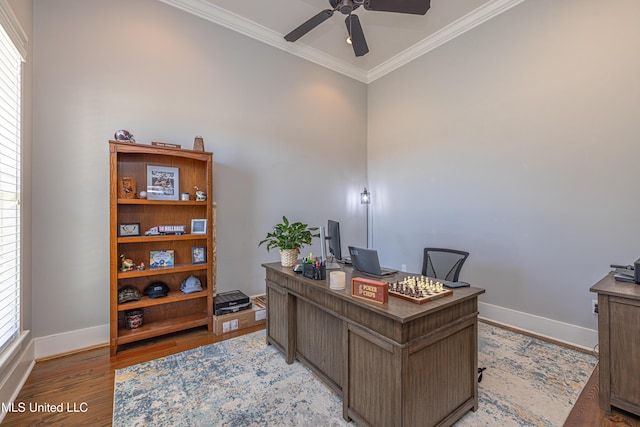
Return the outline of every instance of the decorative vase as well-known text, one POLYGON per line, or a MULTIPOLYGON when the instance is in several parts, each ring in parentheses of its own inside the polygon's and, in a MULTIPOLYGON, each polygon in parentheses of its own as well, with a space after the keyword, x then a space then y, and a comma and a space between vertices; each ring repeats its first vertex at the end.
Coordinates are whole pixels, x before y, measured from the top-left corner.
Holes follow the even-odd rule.
POLYGON ((193 151, 204 151, 204 146, 203 137, 201 136, 196 136, 194 139, 193 151))
POLYGON ((284 250, 280 249, 281 265, 284 267, 294 267, 297 263, 299 253, 299 249, 286 249, 284 250))

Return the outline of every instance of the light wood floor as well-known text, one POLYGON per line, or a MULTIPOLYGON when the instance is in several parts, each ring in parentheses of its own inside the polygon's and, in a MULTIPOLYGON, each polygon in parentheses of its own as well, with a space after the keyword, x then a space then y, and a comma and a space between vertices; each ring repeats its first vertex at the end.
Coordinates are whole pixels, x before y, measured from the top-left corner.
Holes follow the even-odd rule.
MULTIPOLYGON (((114 374, 117 369, 223 340, 262 329, 264 325, 221 336, 215 336, 203 328, 150 341, 143 345, 137 344, 123 350, 114 357, 110 357, 108 347, 103 347, 37 363, 16 400, 16 405, 22 401, 25 405, 25 413, 8 413, 1 425, 6 426, 19 426, 56 425, 75 426, 79 425, 110 426, 112 417, 114 374), (61 413, 30 412, 30 404, 46 404, 57 405, 63 402, 65 412, 61 413), (86 412, 67 412, 67 402, 71 410, 86 410, 86 412)), ((598 369, 596 369, 566 421, 565 427, 620 427, 625 426, 640 427, 640 418, 617 411, 607 415, 598 407, 598 369)))

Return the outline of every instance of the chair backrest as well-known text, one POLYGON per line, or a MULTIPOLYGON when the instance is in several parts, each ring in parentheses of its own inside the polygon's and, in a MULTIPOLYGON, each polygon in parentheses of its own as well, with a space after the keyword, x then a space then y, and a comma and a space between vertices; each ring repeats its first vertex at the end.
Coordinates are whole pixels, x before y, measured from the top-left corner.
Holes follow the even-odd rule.
POLYGON ((469 254, 468 252, 457 250, 441 248, 425 248, 424 251, 422 274, 426 276, 454 282, 458 281, 459 276, 461 269, 469 254))

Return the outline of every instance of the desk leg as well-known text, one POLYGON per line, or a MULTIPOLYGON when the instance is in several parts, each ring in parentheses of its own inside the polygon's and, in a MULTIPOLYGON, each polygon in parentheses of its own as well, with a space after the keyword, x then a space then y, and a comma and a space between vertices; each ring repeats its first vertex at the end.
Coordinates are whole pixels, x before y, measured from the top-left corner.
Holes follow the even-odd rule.
POLYGON ((296 297, 290 293, 287 292, 287 302, 286 306, 287 312, 287 338, 286 359, 286 363, 291 364, 293 363, 296 351, 296 341, 297 331, 296 327, 297 311, 296 297))
POLYGON ((343 349, 343 359, 344 363, 343 376, 342 387, 343 409, 343 419, 348 422, 351 420, 348 414, 349 402, 349 392, 350 388, 349 381, 349 337, 348 322, 344 321, 343 324, 343 333, 342 331, 343 341, 342 347, 343 349))
MULTIPOLYGON (((474 380, 474 389, 473 393, 474 397, 474 404, 472 409, 473 413, 477 411, 479 406, 478 385, 478 380, 477 382, 478 374, 478 321, 477 316, 474 321, 472 338, 473 364, 472 362, 473 367, 471 375, 474 380)), ((477 302, 476 304, 476 311, 477 309, 477 302)))
POLYGON ((290 330, 295 334, 295 321, 292 325, 291 319, 295 319, 295 299, 285 289, 274 282, 267 280, 266 287, 267 297, 269 302, 267 306, 267 342, 278 348, 283 354, 288 364, 292 363, 295 352, 295 336, 292 337, 290 330))
POLYGON ((598 333, 599 355, 599 407, 608 414, 611 413, 611 364, 610 341, 610 315, 609 296, 604 294, 598 294, 598 333))

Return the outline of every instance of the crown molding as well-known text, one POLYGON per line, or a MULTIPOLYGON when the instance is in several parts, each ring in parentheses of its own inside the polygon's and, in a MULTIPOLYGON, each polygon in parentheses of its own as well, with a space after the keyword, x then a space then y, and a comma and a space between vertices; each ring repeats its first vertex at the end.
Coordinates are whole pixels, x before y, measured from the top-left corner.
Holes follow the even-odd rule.
POLYGON ((212 4, 204 0, 157 0, 204 19, 322 66, 364 83, 368 84, 423 55, 443 44, 513 7, 526 0, 492 0, 393 57, 368 71, 336 58, 301 42, 291 43, 284 40, 284 36, 255 22, 212 4))
POLYGON ((367 84, 381 77, 425 54, 443 44, 453 39, 526 0, 492 0, 464 16, 393 57, 370 70, 367 75, 367 84))
POLYGON ((28 37, 20 24, 10 5, 5 1, 0 1, 0 23, 18 51, 21 56, 23 61, 26 61, 27 57, 27 49, 28 37))
POLYGON ((285 40, 283 35, 252 21, 203 0, 158 0, 162 2, 219 25, 277 48, 362 82, 367 83, 367 72, 355 66, 302 43, 290 43, 285 40))

